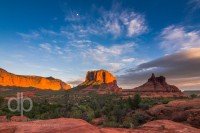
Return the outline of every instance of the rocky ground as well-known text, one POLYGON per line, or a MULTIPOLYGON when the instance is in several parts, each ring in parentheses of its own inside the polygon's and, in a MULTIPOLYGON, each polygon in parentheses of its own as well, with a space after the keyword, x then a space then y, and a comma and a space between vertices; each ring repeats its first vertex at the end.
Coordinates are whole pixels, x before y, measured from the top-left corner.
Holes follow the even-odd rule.
POLYGON ((192 100, 178 100, 172 101, 167 104, 157 105, 149 109, 147 112, 150 115, 157 118, 158 119, 164 119, 173 120, 173 121, 185 123, 197 128, 200 128, 200 99, 194 99, 192 100))
POLYGON ((0 122, 0 133, 81 133, 131 133, 158 133, 162 132, 167 133, 196 133, 200 132, 200 129, 199 129, 189 126, 175 122, 168 120, 157 120, 149 122, 143 125, 137 129, 132 129, 112 128, 104 128, 96 127, 80 119, 64 118, 58 118, 60 119, 40 120, 25 122, 0 122))
POLYGON ((29 121, 29 119, 25 117, 22 118, 14 116, 9 120, 4 116, 0 116, 0 133, 57 133, 112 133, 161 133, 159 132, 168 133, 196 133, 200 132, 200 99, 193 99, 189 100, 178 100, 172 101, 166 104, 157 105, 147 110, 137 110, 130 113, 140 113, 144 114, 149 121, 136 129, 114 128, 104 128, 95 126, 90 124, 83 120, 79 119, 67 118, 63 118, 44 120, 37 120, 29 121))

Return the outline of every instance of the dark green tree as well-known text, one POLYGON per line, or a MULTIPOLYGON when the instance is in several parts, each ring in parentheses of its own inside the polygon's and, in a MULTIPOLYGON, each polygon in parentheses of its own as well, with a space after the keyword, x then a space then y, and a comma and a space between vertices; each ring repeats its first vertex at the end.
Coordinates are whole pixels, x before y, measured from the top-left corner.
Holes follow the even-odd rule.
POLYGON ((0 106, 3 104, 4 100, 4 98, 0 96, 0 106))
POLYGON ((133 103, 135 107, 135 108, 139 108, 139 105, 142 99, 141 98, 140 94, 135 94, 133 99, 133 103))

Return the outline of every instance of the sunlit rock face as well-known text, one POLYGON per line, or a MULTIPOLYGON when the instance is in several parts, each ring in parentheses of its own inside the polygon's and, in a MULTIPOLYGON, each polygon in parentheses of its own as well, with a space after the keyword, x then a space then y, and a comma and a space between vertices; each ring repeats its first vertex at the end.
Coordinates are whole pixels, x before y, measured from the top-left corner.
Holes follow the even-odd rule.
POLYGON ((0 86, 7 86, 24 87, 31 87, 46 90, 44 89, 59 90, 63 89, 67 90, 71 88, 71 86, 62 81, 58 79, 54 79, 53 77, 49 77, 45 78, 45 77, 34 76, 30 76, 16 75, 8 72, 2 69, 0 69, 0 86))
POLYGON ((87 85, 94 84, 92 85, 104 84, 111 83, 116 81, 116 78, 109 72, 105 70, 98 70, 96 71, 88 71, 86 75, 85 82, 84 82, 80 85, 87 85))
POLYGON ((122 89, 118 87, 116 78, 109 72, 105 70, 98 70, 96 71, 88 71, 86 75, 85 81, 78 86, 78 88, 82 88, 79 90, 81 91, 87 94, 87 93, 94 92, 101 94, 112 93, 117 93, 122 91, 122 89))

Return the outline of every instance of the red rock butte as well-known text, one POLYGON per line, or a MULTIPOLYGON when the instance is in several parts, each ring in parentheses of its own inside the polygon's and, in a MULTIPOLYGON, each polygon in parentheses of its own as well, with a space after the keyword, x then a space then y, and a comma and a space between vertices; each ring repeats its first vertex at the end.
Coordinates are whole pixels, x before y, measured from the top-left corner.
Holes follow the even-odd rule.
POLYGON ((116 82, 116 78, 109 72, 105 70, 98 70, 96 71, 89 71, 87 72, 85 80, 81 85, 87 85, 94 84, 92 85, 96 84, 94 85, 102 84, 106 84, 114 82, 116 82))
POLYGON ((179 88, 173 85, 169 85, 166 81, 166 78, 163 76, 155 77, 155 76, 153 73, 152 75, 148 80, 147 82, 140 86, 133 89, 126 89, 122 92, 125 97, 132 95, 135 95, 136 93, 140 93, 143 98, 154 98, 171 97, 188 97, 178 89, 179 88))
POLYGON ((31 76, 17 75, 10 73, 5 70, 0 68, 0 86, 6 86, 21 87, 26 88, 31 87, 44 90, 48 89, 53 90, 60 90, 62 89, 67 90, 71 88, 71 86, 62 81, 58 79, 54 79, 53 77, 46 77, 48 78, 36 76, 31 76))
POLYGON ((180 92, 180 91, 177 87, 173 85, 169 85, 166 81, 166 78, 163 76, 155 77, 155 76, 153 73, 152 75, 145 84, 144 84, 140 86, 135 88, 134 90, 139 91, 143 91, 150 92, 150 91, 154 92, 158 91, 159 92, 180 92))
POLYGON ((117 81, 115 77, 109 72, 105 70, 99 70, 95 71, 88 71, 86 75, 85 81, 78 86, 80 89, 81 87, 81 91, 84 91, 86 94, 90 92, 96 91, 97 93, 104 94, 108 92, 106 91, 113 92, 117 92, 117 93, 122 91, 122 89, 117 86, 117 81))

